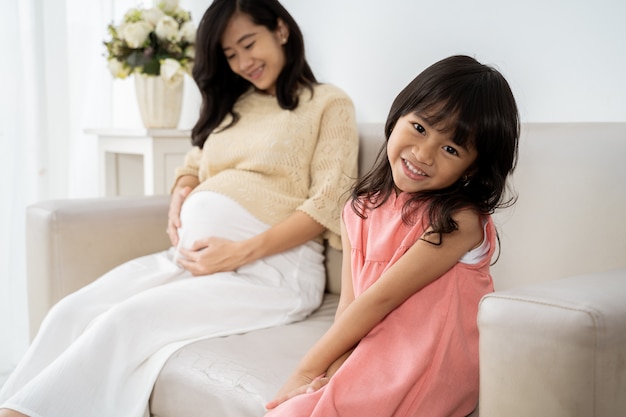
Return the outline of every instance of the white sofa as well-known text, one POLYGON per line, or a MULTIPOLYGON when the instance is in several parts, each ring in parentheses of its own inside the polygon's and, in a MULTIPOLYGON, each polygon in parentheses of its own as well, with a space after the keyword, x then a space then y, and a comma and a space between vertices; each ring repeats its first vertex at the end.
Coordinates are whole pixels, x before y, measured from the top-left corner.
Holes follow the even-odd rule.
MULTIPOLYGON (((501 241, 501 255, 492 269, 496 291, 482 299, 478 319, 480 334, 480 407, 471 416, 491 417, 540 416, 559 417, 626 416, 626 179, 626 124, 525 124, 522 129, 519 165, 512 182, 520 197, 515 207, 496 215, 501 241)), ((304 321, 286 326, 194 343, 176 352, 165 365, 155 385, 151 400, 151 411, 154 417, 250 417, 263 415, 263 404, 275 393, 305 351, 330 325, 339 294, 339 252, 328 250, 328 293, 320 309, 304 321)), ((36 332, 44 315, 54 302, 128 259, 167 248, 169 242, 164 232, 169 198, 163 196, 44 201, 27 208, 27 266, 31 336, 36 332)), ((383 141, 382 124, 362 124, 361 131, 360 171, 368 168, 383 141)))

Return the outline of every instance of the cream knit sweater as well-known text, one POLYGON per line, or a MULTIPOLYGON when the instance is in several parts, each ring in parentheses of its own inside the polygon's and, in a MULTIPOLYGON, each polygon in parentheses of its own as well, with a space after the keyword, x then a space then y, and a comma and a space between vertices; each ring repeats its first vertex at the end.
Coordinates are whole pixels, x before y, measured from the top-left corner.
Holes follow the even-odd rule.
MULTIPOLYGON (((184 175, 195 175, 201 183, 193 192, 212 191, 224 194, 240 204, 263 222, 273 225, 285 219, 296 210, 304 212, 328 229, 323 236, 332 247, 340 249, 340 214, 349 189, 357 175, 358 135, 353 104, 349 97, 338 88, 327 84, 314 86, 313 97, 307 89, 302 89, 298 107, 292 111, 281 109, 275 98, 252 90, 243 95, 233 107, 240 117, 236 124, 222 131, 218 129, 208 137, 202 150, 195 146, 186 156, 184 166, 176 169, 176 179, 184 175)), ((221 124, 226 126, 230 117, 221 124)))

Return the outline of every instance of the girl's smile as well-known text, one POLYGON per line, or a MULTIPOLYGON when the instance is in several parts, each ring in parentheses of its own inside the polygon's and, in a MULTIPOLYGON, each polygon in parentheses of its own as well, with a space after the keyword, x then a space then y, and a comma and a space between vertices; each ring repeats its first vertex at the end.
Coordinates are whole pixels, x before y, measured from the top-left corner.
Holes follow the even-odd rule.
POLYGON ((450 131, 440 131, 414 112, 399 118, 390 135, 387 147, 387 151, 395 186, 400 190, 406 192, 433 191, 446 188, 454 184, 463 176, 471 173, 471 168, 477 156, 477 152, 472 148, 468 148, 454 143, 450 131))
POLYGON ((415 166, 409 161, 405 159, 403 159, 403 160, 405 167, 406 175, 416 180, 420 180, 429 175, 415 166))

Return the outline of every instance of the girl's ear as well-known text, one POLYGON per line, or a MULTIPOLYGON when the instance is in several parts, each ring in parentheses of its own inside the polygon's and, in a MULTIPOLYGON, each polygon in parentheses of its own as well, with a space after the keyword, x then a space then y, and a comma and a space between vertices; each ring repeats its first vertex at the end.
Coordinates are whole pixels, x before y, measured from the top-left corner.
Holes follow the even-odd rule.
POLYGON ((289 28, 281 18, 277 18, 277 24, 276 33, 280 42, 282 45, 286 44, 289 37, 289 28))
POLYGON ((473 177, 478 171, 478 167, 476 165, 476 161, 474 161, 470 167, 468 167, 464 174, 464 176, 466 176, 469 178, 473 177))
POLYGON ((466 170, 459 180, 462 186, 468 186, 470 182, 477 171, 476 167, 472 166, 466 170))

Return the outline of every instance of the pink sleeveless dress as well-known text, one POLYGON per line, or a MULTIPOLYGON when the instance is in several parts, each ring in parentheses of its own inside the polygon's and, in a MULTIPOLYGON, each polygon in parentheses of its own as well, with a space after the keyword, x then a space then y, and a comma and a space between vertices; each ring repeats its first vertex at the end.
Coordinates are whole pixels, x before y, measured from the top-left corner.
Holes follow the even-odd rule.
MULTIPOLYGON (((476 321, 479 301, 484 295, 493 291, 492 279, 489 272, 489 264, 495 248, 495 230, 491 217, 485 219, 485 255, 475 264, 459 262, 441 277, 413 295, 376 326, 358 345, 351 355, 326 386, 314 393, 300 395, 282 404, 266 416, 311 417, 464 417, 471 413, 478 401, 478 331, 476 321)), ((347 204, 343 212, 348 236, 352 245, 352 266, 353 284, 356 298, 364 291, 404 254, 425 231, 420 221, 408 226, 403 223, 400 215, 405 196, 401 194, 398 198, 393 196, 381 207, 369 213, 367 219, 360 219, 347 204)))

